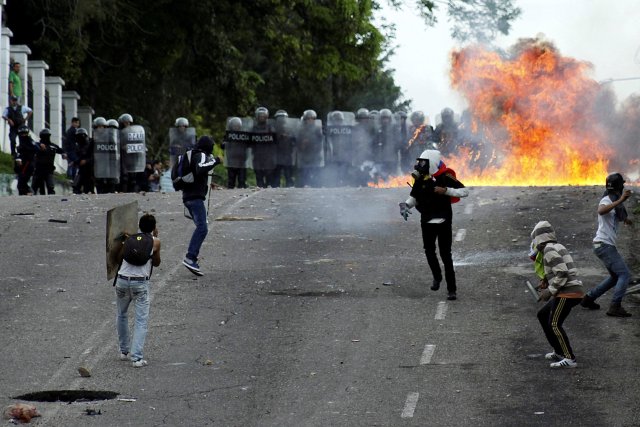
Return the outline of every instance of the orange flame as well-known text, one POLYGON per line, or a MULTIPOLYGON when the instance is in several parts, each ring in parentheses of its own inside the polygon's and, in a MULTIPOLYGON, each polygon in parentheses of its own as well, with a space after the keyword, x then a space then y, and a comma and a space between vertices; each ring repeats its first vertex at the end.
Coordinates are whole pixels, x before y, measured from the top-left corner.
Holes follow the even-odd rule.
MULTIPOLYGON (((444 162, 456 171, 459 178, 466 185, 504 186, 601 185, 607 173, 609 157, 612 151, 605 143, 604 133, 598 122, 596 103, 600 88, 598 83, 585 75, 592 69, 590 64, 561 56, 550 42, 536 40, 524 40, 514 47, 514 53, 509 58, 475 45, 452 53, 452 68, 450 74, 452 86, 464 94, 469 104, 470 120, 465 129, 476 130, 468 141, 461 140, 450 152, 443 151, 444 162)), ((403 186, 408 176, 397 180, 403 186)), ((375 186, 393 186, 385 182, 375 186)))

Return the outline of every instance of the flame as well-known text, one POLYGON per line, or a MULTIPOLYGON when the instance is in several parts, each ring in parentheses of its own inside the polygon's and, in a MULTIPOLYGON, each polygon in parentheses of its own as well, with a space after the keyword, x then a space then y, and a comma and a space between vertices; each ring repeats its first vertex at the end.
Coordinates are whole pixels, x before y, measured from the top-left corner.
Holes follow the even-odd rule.
MULTIPOLYGON (((465 185, 506 186, 602 185, 609 166, 608 161, 612 151, 606 144, 605 133, 599 122, 596 105, 601 86, 587 75, 591 70, 591 64, 562 56, 551 43, 536 39, 522 40, 514 47, 510 56, 487 50, 479 46, 473 46, 451 53, 451 84, 468 99, 470 113, 466 126, 461 127, 464 136, 452 150, 442 149, 445 163, 457 172, 457 176, 465 185)), ((382 187, 394 186, 391 180, 372 185, 382 187)), ((404 184, 410 176, 392 180, 404 184)))

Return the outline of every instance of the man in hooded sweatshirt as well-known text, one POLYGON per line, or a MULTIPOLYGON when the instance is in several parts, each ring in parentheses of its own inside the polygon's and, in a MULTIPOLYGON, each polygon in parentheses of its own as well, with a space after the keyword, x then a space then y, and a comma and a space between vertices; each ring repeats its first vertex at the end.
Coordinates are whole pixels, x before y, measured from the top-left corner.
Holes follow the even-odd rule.
POLYGON ((602 262, 610 274, 599 285, 588 291, 581 303, 583 307, 596 310, 601 306, 594 301, 610 289, 615 288, 611 301, 610 307, 606 314, 615 317, 628 317, 632 315, 624 309, 621 304, 631 277, 630 271, 616 247, 617 233, 620 221, 626 225, 632 225, 632 221, 627 216, 627 212, 623 204, 631 195, 631 190, 624 190, 625 181, 621 173, 614 173, 606 177, 606 189, 598 205, 598 228, 593 243, 593 249, 595 254, 602 262))
POLYGON ((571 256, 566 248, 557 242, 555 231, 548 221, 540 221, 535 226, 531 234, 532 242, 532 248, 543 254, 544 277, 541 281, 540 300, 547 302, 539 311, 537 316, 547 339, 554 351, 545 355, 546 359, 552 361, 550 368, 575 368, 577 365, 575 356, 569 342, 568 336, 562 326, 574 306, 580 303, 584 295, 582 283, 577 277, 577 270, 571 256))
POLYGON ((456 280, 451 251, 452 241, 452 209, 451 204, 458 202, 460 197, 468 197, 468 191, 461 182, 457 180, 455 172, 447 167, 441 159, 441 153, 437 150, 424 150, 416 160, 413 173, 414 183, 408 199, 404 202, 399 203, 401 216, 407 220, 411 208, 415 206, 421 214, 421 228, 425 253, 428 263, 433 275, 431 290, 438 291, 442 278, 442 273, 436 253, 436 239, 444 266, 448 295, 447 300, 455 300, 457 289, 456 280))
POLYGON ((204 202, 207 196, 208 184, 208 172, 212 170, 216 165, 220 163, 220 159, 212 155, 214 143, 212 138, 207 135, 200 137, 191 155, 190 169, 194 176, 194 181, 191 183, 185 183, 182 192, 183 204, 188 211, 196 227, 193 233, 189 244, 187 253, 183 261, 183 265, 197 276, 203 276, 198 263, 198 257, 202 244, 208 233, 207 217, 207 213, 204 202))

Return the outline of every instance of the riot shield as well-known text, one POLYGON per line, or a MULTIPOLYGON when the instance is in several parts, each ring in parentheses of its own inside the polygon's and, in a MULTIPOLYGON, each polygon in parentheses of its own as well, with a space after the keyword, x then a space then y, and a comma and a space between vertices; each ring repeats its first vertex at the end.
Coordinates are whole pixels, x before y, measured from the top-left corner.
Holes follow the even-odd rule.
POLYGON ((125 173, 129 173, 144 172, 145 169, 146 153, 145 132, 143 127, 139 125, 132 125, 120 130, 120 140, 123 162, 122 162, 125 173))
POLYGON ((171 127, 169 133, 169 152, 170 166, 172 169, 177 160, 177 157, 183 154, 187 151, 194 148, 196 144, 196 129, 192 127, 185 128, 171 127))
POLYGON ((276 166, 276 155, 277 151, 275 126, 273 120, 269 119, 266 123, 260 124, 254 122, 254 126, 251 130, 251 145, 253 156, 253 170, 273 170, 276 166))
POLYGON ((228 125, 223 139, 225 152, 225 166, 229 168, 248 168, 249 147, 251 138, 250 130, 253 126, 253 120, 250 118, 242 118, 242 126, 234 128, 229 125, 230 117, 227 120, 228 125))
POLYGON ((282 166, 295 166, 295 159, 296 139, 300 123, 300 120, 294 118, 284 117, 277 117, 275 121, 277 148, 277 165, 282 166))
POLYGON ((306 121, 302 122, 299 129, 296 143, 297 151, 297 166, 301 168, 320 167, 324 167, 324 149, 322 129, 322 121, 318 119, 311 121, 306 121))
POLYGON ((110 209, 107 213, 106 230, 106 254, 107 280, 112 279, 116 275, 123 246, 123 236, 125 233, 131 235, 136 233, 138 229, 138 202, 135 201, 130 203, 110 209))
POLYGON ((94 131, 94 177, 100 179, 119 179, 120 175, 120 147, 118 130, 113 128, 96 128, 94 131))
POLYGON ((346 163, 351 163, 353 156, 352 135, 353 127, 355 123, 355 114, 351 112, 334 111, 327 114, 327 124, 325 132, 328 146, 328 150, 331 154, 331 159, 333 162, 346 163))

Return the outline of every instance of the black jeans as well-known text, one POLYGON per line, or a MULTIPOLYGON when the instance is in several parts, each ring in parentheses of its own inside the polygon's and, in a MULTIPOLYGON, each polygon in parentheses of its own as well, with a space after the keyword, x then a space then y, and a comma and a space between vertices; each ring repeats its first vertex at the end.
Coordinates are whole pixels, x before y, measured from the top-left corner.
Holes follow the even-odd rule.
POLYGON ((441 259, 444 265, 446 283, 448 292, 455 293, 457 289, 455 274, 451 252, 452 240, 452 225, 449 220, 439 224, 430 223, 421 220, 423 243, 426 257, 435 281, 442 282, 442 273, 436 253, 436 239, 437 241, 441 259))
POLYGON ((572 308, 581 302, 581 298, 571 298, 553 297, 541 308, 537 314, 538 319, 542 327, 549 344, 553 347, 555 353, 569 359, 575 359, 575 356, 570 345, 569 340, 562 326, 564 321, 569 314, 572 308))

